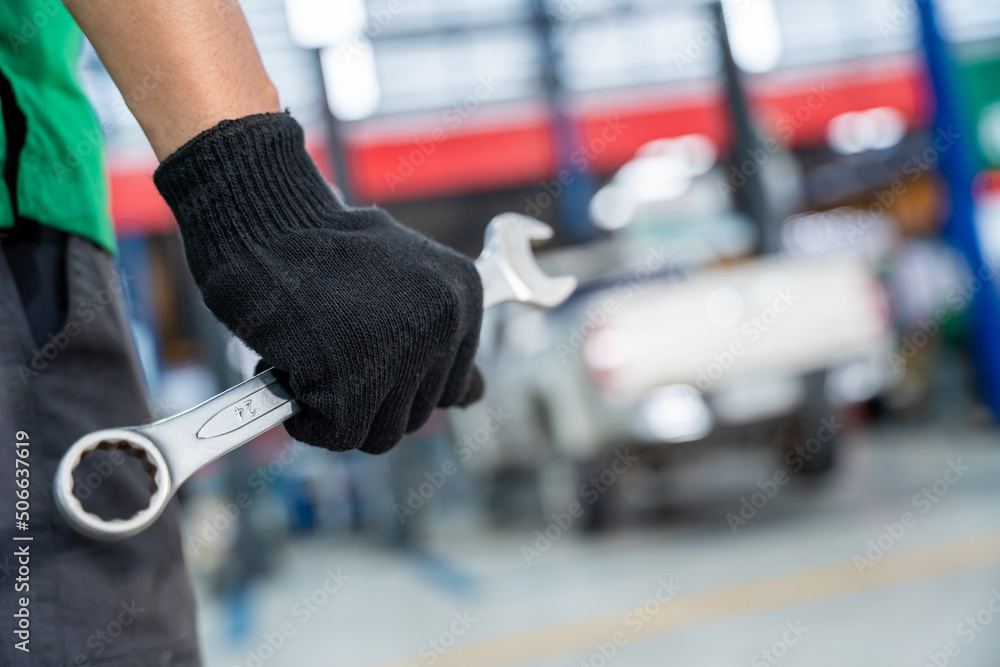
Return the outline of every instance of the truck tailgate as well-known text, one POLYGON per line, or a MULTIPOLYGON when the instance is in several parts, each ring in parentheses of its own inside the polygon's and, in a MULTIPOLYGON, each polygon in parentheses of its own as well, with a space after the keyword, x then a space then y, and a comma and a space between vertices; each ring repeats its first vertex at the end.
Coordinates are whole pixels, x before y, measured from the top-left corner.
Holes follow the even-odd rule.
POLYGON ((777 257, 761 259, 731 267, 710 269, 683 280, 667 283, 649 283, 627 297, 595 304, 607 316, 606 326, 589 341, 598 351, 590 357, 616 360, 606 368, 605 383, 617 393, 635 397, 654 387, 683 382, 706 390, 760 372, 803 373, 873 353, 887 344, 891 332, 882 292, 871 270, 862 259, 844 254, 802 258, 777 257), (613 345, 613 351, 599 349, 613 345))

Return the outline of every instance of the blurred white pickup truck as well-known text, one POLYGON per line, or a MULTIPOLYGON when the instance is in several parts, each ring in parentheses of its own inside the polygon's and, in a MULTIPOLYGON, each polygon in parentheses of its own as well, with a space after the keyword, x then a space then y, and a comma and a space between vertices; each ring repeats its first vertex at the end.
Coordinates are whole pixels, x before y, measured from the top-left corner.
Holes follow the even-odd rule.
MULTIPOLYGON (((475 442, 467 461, 489 484, 509 470, 536 470, 544 478, 552 471, 577 470, 575 479, 563 481, 562 489, 577 488, 617 450, 629 446, 655 468, 681 443, 697 443, 699 447, 738 441, 771 448, 791 471, 804 474, 825 472, 833 465, 837 431, 832 421, 834 406, 865 401, 885 390, 894 377, 888 361, 894 338, 885 295, 868 262, 855 254, 831 253, 808 257, 773 256, 702 269, 689 276, 674 274, 653 247, 631 271, 588 283, 564 306, 548 313, 515 306, 491 312, 484 329, 481 359, 489 389, 483 407, 453 413, 456 435, 476 432, 486 409, 500 407, 511 417, 484 442, 475 442)), ((548 265, 566 264, 550 254, 548 265)), ((586 261, 592 266, 601 264, 600 256, 586 261)))
MULTIPOLYGON (((557 310, 542 312, 512 304, 486 312, 479 358, 488 391, 483 404, 449 414, 467 465, 477 473, 484 489, 502 489, 505 479, 536 477, 543 507, 566 507, 567 496, 586 497, 593 474, 605 471, 615 452, 629 446, 641 458, 640 471, 662 471, 687 453, 726 443, 772 448, 780 464, 801 475, 821 473, 833 466, 838 428, 832 420, 835 407, 876 398, 896 381, 889 361, 895 335, 885 292, 874 271, 892 243, 886 220, 849 210, 791 215, 781 226, 783 253, 753 258, 756 231, 719 191, 720 174, 713 147, 701 136, 650 142, 591 201, 591 218, 613 234, 609 239, 538 255, 549 275, 574 274, 581 280, 577 293, 557 310), (509 416, 499 428, 489 429, 488 409, 501 409, 509 416)), ((797 209, 795 165, 776 154, 768 161, 780 218, 797 209)), ((608 493, 582 505, 598 515, 608 493)))

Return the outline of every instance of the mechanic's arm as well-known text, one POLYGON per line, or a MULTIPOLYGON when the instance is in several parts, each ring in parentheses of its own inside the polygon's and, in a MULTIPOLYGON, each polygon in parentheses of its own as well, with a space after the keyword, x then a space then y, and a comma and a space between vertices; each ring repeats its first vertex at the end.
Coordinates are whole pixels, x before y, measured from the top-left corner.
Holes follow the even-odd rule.
POLYGON ((95 48, 148 138, 158 158, 162 160, 194 136, 223 120, 239 118, 257 113, 280 111, 277 92, 265 72, 256 47, 237 0, 63 0, 65 5, 95 48))
POLYGON ((357 448, 371 453, 383 452, 426 421, 433 409, 478 400, 483 387, 474 363, 482 312, 482 285, 472 261, 395 222, 381 209, 348 209, 334 196, 305 149, 302 128, 281 107, 236 0, 63 0, 107 67, 162 162, 153 177, 179 223, 189 266, 209 308, 232 331, 279 371, 304 410, 284 424, 293 436, 308 443, 338 450, 357 448))

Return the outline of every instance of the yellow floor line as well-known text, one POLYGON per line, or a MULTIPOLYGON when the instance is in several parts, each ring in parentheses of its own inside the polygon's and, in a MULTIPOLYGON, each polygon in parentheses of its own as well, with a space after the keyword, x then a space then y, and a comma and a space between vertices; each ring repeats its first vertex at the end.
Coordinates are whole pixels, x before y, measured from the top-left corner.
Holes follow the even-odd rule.
MULTIPOLYGON (((435 667, 498 667, 523 664, 594 649, 595 643, 608 641, 615 632, 624 631, 629 640, 654 636, 730 618, 912 582, 949 574, 973 570, 1000 563, 1000 532, 887 554, 861 575, 851 561, 677 598, 662 606, 636 634, 623 623, 628 610, 456 646, 438 656, 435 667)), ((408 659, 381 663, 376 667, 407 667, 424 664, 424 659, 416 656, 408 659)))

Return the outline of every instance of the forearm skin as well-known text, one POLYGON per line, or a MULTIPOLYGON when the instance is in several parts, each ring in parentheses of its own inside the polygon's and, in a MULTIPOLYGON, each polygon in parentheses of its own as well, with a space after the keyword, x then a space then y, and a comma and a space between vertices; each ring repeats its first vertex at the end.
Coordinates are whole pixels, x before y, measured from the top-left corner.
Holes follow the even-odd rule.
POLYGON ((62 0, 94 47, 146 135, 157 157, 161 161, 193 137, 225 120, 237 119, 254 114, 281 111, 276 89, 266 74, 253 38, 237 0, 62 0))

